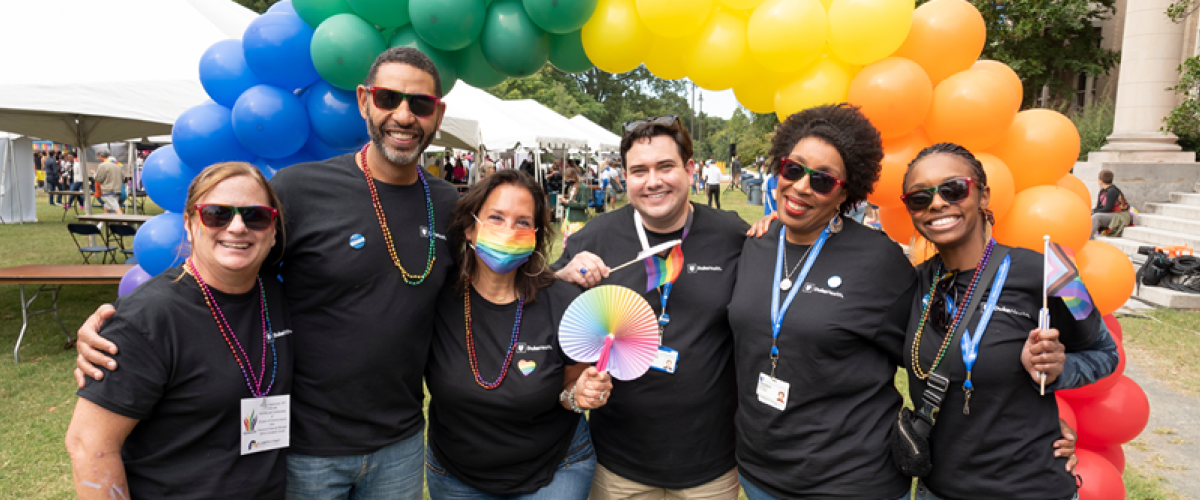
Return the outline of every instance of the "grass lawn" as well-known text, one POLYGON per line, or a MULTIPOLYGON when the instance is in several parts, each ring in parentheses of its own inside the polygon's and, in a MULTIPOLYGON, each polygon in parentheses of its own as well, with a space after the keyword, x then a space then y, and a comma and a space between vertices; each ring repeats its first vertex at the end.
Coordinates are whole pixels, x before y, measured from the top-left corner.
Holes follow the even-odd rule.
MULTIPOLYGON (((54 319, 47 315, 32 318, 21 351, 21 364, 13 365, 10 355, 21 325, 18 286, 0 286, 0 360, 0 406, 4 412, 0 427, 0 499, 56 499, 73 497, 73 491, 69 458, 64 450, 63 439, 76 399, 71 371, 74 365, 74 350, 63 350, 64 339, 54 319)), ((1123 319, 1127 349, 1147 353, 1138 360, 1152 359, 1177 373, 1183 387, 1194 394, 1200 380, 1200 333, 1200 314, 1156 310, 1152 315, 1163 321, 1123 319), (1178 340, 1182 338, 1190 339, 1183 346, 1178 340)), ((82 262, 66 230, 66 222, 60 222, 61 208, 49 206, 43 194, 37 201, 39 223, 20 225, 0 225, 0 267, 34 264, 72 264, 82 262)), ((73 337, 75 328, 99 305, 116 299, 117 286, 65 286, 60 296, 60 315, 73 337)), ((1151 473, 1131 467, 1125 473, 1129 499, 1170 499, 1179 497, 1163 486, 1161 479, 1151 473)), ((761 206, 749 206, 740 191, 722 195, 723 208, 735 211, 750 223, 761 218, 761 206)), ((897 376, 897 385, 907 401, 906 381, 901 371, 897 376)), ((693 195, 692 200, 703 204, 707 200, 701 195, 693 195)), ((160 213, 161 209, 147 205, 150 214, 160 213)))
POLYGON ((1124 334, 1124 349, 1146 367, 1146 372, 1175 391, 1194 396, 1200 396, 1200 314, 1193 312, 1158 309, 1140 316, 1123 317, 1120 321, 1124 334))

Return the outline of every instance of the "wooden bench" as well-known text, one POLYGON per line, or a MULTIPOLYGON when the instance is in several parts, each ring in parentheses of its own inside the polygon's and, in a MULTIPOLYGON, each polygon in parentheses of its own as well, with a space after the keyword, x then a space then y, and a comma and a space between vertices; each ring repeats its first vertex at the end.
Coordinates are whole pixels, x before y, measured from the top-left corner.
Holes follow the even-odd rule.
POLYGON ((0 285, 13 284, 20 286, 22 325, 14 350, 14 362, 19 364, 19 351, 23 337, 27 330, 29 317, 52 312, 67 340, 64 349, 71 349, 75 344, 58 314, 58 294, 63 285, 78 284, 92 285, 97 284, 119 284, 121 279, 133 265, 27 265, 0 269, 0 285), (52 305, 48 308, 32 312, 28 309, 43 291, 51 292, 52 305), (32 296, 26 301, 25 285, 38 285, 32 296))

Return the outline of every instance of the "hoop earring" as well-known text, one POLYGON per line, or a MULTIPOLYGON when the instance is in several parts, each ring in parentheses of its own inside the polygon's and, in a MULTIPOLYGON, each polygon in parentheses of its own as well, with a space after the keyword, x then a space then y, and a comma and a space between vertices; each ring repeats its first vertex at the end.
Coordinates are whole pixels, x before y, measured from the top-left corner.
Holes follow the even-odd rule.
POLYGON ((843 222, 839 213, 831 220, 828 226, 831 234, 835 234, 840 232, 843 228, 843 222))
POLYGON ((537 277, 541 275, 546 272, 549 268, 548 260, 542 252, 536 252, 533 254, 542 259, 543 265, 539 271, 533 274, 528 273, 527 271, 523 271, 524 274, 529 277, 537 277))

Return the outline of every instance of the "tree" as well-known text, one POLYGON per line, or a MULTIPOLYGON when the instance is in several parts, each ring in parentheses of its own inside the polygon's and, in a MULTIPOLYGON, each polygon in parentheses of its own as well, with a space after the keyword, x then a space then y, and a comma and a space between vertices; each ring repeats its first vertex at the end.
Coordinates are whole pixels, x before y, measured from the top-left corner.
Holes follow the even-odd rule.
POLYGON ((234 0, 239 4, 260 14, 264 13, 273 5, 280 0, 234 0))
POLYGON ((1101 33, 1093 24, 1111 17, 1115 12, 1115 0, 971 0, 981 13, 988 28, 983 57, 1004 62, 1014 69, 1024 83, 1025 106, 1034 105, 1044 86, 1049 86, 1055 99, 1063 99, 1073 94, 1074 88, 1068 78, 1072 75, 1100 76, 1107 73, 1119 62, 1119 52, 1100 47, 1101 33))
POLYGON ((532 76, 519 79, 509 79, 486 91, 500 98, 508 100, 519 99, 532 99, 567 117, 582 115, 594 121, 599 120, 604 114, 604 107, 591 96, 580 91, 576 88, 573 81, 548 64, 532 76))

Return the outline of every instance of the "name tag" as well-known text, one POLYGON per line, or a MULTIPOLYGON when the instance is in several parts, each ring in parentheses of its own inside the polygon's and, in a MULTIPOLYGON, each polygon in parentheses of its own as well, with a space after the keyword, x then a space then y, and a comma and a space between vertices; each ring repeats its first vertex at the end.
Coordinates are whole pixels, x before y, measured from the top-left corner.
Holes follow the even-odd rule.
POLYGON ((240 454, 244 455, 289 447, 290 407, 290 395, 281 395, 262 398, 245 398, 241 400, 241 420, 239 424, 241 443, 240 454))
POLYGON ((678 351, 665 346, 659 346, 658 350, 650 368, 671 374, 675 373, 678 363, 679 355, 678 351))
POLYGON ((786 382, 770 376, 764 373, 760 373, 758 384, 756 392, 759 401, 766 405, 781 411, 785 410, 787 404, 790 388, 790 384, 786 382))

